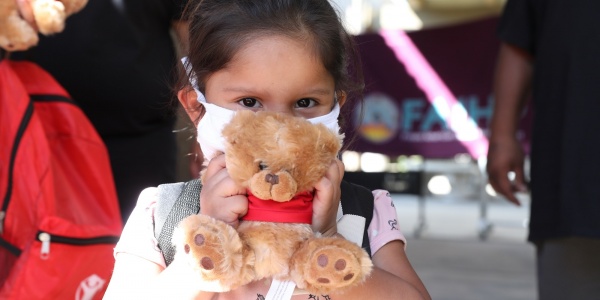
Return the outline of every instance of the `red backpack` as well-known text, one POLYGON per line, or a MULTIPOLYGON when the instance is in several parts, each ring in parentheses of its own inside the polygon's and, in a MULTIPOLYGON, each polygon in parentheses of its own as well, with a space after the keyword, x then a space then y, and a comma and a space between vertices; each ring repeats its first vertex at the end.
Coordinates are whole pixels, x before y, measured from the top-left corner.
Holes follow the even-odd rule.
POLYGON ((90 122, 64 89, 46 72, 31 62, 16 62, 5 59, 0 62, 0 299, 101 299, 110 278, 114 264, 113 249, 122 229, 122 224, 107 151, 102 141, 90 122))

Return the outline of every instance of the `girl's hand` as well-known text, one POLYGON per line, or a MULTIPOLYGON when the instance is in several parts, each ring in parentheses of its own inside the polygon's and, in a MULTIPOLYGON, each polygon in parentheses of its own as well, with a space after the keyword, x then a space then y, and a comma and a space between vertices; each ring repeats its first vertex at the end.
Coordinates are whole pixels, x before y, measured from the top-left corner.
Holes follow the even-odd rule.
POLYGON ((321 233, 325 236, 334 236, 337 232, 337 213, 341 196, 341 190, 340 186, 344 173, 344 164, 336 158, 332 163, 327 173, 315 186, 315 195, 313 201, 313 209, 312 226, 313 230, 321 233))
POLYGON ((240 218, 247 213, 248 207, 248 202, 245 189, 237 185, 230 177, 226 169, 225 159, 225 155, 220 155, 210 160, 203 178, 203 186, 200 195, 200 213, 209 216, 225 222, 236 228, 238 227, 240 218))

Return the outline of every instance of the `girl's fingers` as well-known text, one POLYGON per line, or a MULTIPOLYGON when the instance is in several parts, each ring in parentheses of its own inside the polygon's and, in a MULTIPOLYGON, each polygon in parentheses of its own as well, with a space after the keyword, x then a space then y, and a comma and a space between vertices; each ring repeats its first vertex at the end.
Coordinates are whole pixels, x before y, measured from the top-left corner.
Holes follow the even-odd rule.
POLYGON ((343 180, 343 178, 345 171, 345 166, 341 160, 337 159, 335 161, 337 165, 339 174, 340 174, 340 183, 342 178, 343 180))
POLYGON ((503 195, 507 200, 517 205, 520 205, 520 203, 514 194, 513 186, 511 182, 508 177, 508 171, 502 171, 492 170, 489 175, 489 182, 494 190, 499 194, 503 195))
POLYGON ((247 213, 248 205, 245 189, 236 184, 230 177, 226 168, 225 159, 225 155, 219 155, 210 161, 202 178, 204 187, 201 193, 200 198, 201 213, 223 221, 234 227, 239 226, 239 218, 247 213))
POLYGON ((222 220, 235 228, 237 228, 239 224, 239 219, 247 213, 248 209, 248 202, 246 197, 242 195, 238 195, 227 198, 227 206, 226 210, 228 210, 222 220))
POLYGON ((224 169, 225 169, 226 165, 225 160, 225 156, 226 155, 222 154, 211 159, 206 168, 203 178, 207 179, 212 178, 215 174, 224 169))
POLYGON ((341 194, 341 190, 340 186, 343 175, 343 165, 339 160, 335 160, 331 165, 324 177, 315 184, 315 195, 313 205, 313 229, 320 232, 326 236, 337 233, 336 218, 341 194))
POLYGON ((334 187, 334 183, 328 178, 324 177, 316 183, 315 188, 315 200, 318 202, 315 204, 324 205, 322 201, 330 200, 327 202, 333 202, 336 200, 334 187))
POLYGON ((515 171, 515 178, 514 183, 516 191, 521 192, 526 192, 527 190, 527 186, 524 174, 524 172, 523 168, 517 168, 515 171))
POLYGON ((335 205, 339 201, 341 192, 339 187, 343 176, 343 165, 340 161, 336 159, 330 166, 326 173, 324 177, 315 184, 315 194, 317 197, 318 204, 317 202, 316 204, 324 206, 330 203, 335 205), (328 203, 321 203, 326 200, 328 203))
POLYGON ((222 169, 219 173, 215 174, 213 179, 218 180, 218 188, 217 186, 219 196, 224 197, 229 197, 239 195, 246 195, 246 189, 240 186, 230 178, 228 173, 226 169, 222 169))
POLYGON ((343 177, 344 171, 344 167, 343 163, 339 160, 335 159, 333 163, 332 163, 325 176, 327 178, 334 183, 341 183, 341 181, 343 177))

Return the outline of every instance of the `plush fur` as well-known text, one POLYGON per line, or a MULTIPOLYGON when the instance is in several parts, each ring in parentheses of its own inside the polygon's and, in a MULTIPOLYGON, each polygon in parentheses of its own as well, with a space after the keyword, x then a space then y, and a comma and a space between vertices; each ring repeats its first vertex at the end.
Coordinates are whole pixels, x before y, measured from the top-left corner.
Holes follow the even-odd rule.
MULTIPOLYGON (((328 294, 361 283, 371 271, 372 263, 367 253, 356 244, 339 237, 321 237, 319 233, 314 233, 309 224, 253 221, 242 221, 237 229, 205 215, 193 215, 183 220, 176 230, 173 240, 176 250, 175 259, 187 261, 188 265, 198 272, 203 290, 228 291, 253 281, 271 277, 282 280, 293 280, 298 287, 315 294, 328 294)), ((268 112, 239 111, 222 132, 227 142, 225 153, 227 169, 233 180, 264 201, 286 202, 298 193, 311 191, 316 182, 323 177, 340 149, 342 136, 332 132, 323 125, 314 125, 304 119, 268 112), (278 180, 271 180, 275 176, 278 180)))
MULTIPOLYGON (((15 0, 0 0, 0 47, 8 51, 18 51, 25 50, 37 44, 39 40, 38 33, 20 16, 15 0)), ((49 35, 60 32, 64 29, 66 18, 70 15, 79 11, 86 5, 88 0, 31 0, 31 6, 34 18, 38 28, 39 32, 45 35, 49 35)))

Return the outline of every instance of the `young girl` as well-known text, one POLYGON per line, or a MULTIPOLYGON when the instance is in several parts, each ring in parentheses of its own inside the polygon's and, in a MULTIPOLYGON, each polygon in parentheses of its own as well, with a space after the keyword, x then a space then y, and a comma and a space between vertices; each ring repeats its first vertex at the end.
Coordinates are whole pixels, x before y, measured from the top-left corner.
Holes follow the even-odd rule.
MULTIPOLYGON (((177 96, 190 117, 198 126, 198 140, 206 158, 210 160, 205 172, 200 198, 201 212, 237 227, 240 217, 246 214, 248 205, 245 190, 236 185, 228 175, 223 155, 218 155, 218 138, 210 138, 219 127, 206 123, 209 119, 219 124, 219 113, 244 109, 273 111, 318 120, 328 119, 342 107, 347 107, 354 90, 353 80, 360 77, 351 75, 349 70, 357 70, 359 66, 351 64, 356 54, 351 38, 344 30, 335 11, 327 0, 203 0, 188 3, 190 25, 188 63, 193 84, 180 89, 177 96)), ((174 260, 167 268, 154 236, 153 222, 154 212, 157 202, 156 188, 149 188, 143 191, 125 227, 120 241, 115 250, 115 270, 104 299, 122 298, 159 299, 264 299, 271 283, 270 279, 257 281, 227 293, 215 293, 198 290, 197 275, 174 260)), ((294 295, 294 299, 430 299, 428 292, 411 266, 405 253, 405 241, 402 233, 387 221, 396 219, 396 212, 388 192, 374 190, 375 208, 368 232, 374 270, 364 283, 341 294, 319 295, 294 295)), ((340 197, 340 185, 344 170, 342 162, 335 160, 331 165, 325 177, 315 185, 312 228, 326 236, 337 235, 336 218, 340 197)))

